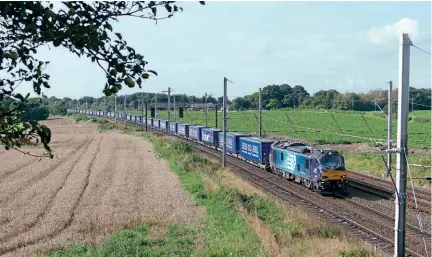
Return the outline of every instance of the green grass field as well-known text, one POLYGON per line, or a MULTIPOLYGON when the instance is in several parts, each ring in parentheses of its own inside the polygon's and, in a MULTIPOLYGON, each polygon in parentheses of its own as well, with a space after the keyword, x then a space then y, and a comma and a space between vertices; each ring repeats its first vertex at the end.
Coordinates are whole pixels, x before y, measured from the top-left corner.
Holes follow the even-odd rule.
MULTIPOLYGON (((308 140, 320 144, 362 143, 385 142, 387 137, 387 120, 383 115, 376 112, 367 112, 363 115, 359 112, 327 112, 300 110, 278 110, 274 111, 263 111, 263 134, 281 135, 308 140)), ((414 114, 416 118, 410 121, 408 127, 409 136, 408 141, 409 147, 414 148, 430 148, 431 144, 431 123, 426 120, 430 118, 431 111, 415 111, 414 114), (417 120, 421 115, 422 119, 418 121, 417 120)), ((231 131, 258 133, 258 111, 229 111, 228 130, 231 131)), ((205 114, 201 111, 185 111, 183 119, 176 117, 172 114, 170 119, 191 124, 205 125, 205 114)), ((210 111, 208 117, 208 126, 215 127, 215 111, 210 111)), ((218 122, 217 127, 222 129, 222 113, 218 111, 218 122)), ((396 117, 393 121, 393 137, 396 138, 397 128, 396 117)), ((167 119, 167 112, 160 112, 157 118, 167 119)), ((139 111, 129 111, 129 113, 141 114, 139 111)))

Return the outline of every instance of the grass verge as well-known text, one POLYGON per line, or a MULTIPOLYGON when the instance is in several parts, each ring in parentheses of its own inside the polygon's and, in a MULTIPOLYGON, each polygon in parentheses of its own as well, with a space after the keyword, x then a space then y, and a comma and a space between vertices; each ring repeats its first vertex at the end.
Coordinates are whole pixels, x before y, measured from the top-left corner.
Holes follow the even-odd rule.
MULTIPOLYGON (((342 151, 342 155, 344 156, 347 167, 353 170, 359 170, 374 176, 380 176, 384 171, 384 163, 380 154, 368 153, 353 153, 342 151)), ((424 167, 409 166, 409 171, 413 178, 423 178, 431 176, 431 168, 426 167, 431 165, 431 154, 408 154, 408 162, 411 164, 415 164, 424 165, 424 167)), ((418 185, 430 188, 431 186, 431 182, 424 179, 413 179, 413 182, 418 185)), ((393 162, 392 169, 392 173, 393 177, 396 177, 395 173, 396 169, 396 156, 394 153, 392 157, 393 162)), ((385 155, 385 159, 387 159, 387 155, 385 155)))
MULTIPOLYGON (((152 239, 148 237, 148 231, 153 225, 149 223, 130 229, 124 230, 109 238, 103 246, 89 246, 75 243, 70 249, 53 252, 50 256, 181 256, 342 256, 380 256, 373 254, 372 250, 346 238, 340 230, 329 227, 299 209, 287 206, 276 199, 263 193, 227 170, 220 170, 217 162, 202 157, 194 153, 189 143, 168 137, 126 129, 124 133, 144 138, 152 142, 158 156, 169 161, 171 170, 178 175, 183 186, 194 198, 197 204, 206 207, 207 215, 199 228, 192 228, 172 226, 172 230, 180 230, 184 232, 156 238, 157 243, 152 239)), ((89 120, 103 126, 107 123, 89 120)), ((114 124, 112 129, 119 128, 114 124)))

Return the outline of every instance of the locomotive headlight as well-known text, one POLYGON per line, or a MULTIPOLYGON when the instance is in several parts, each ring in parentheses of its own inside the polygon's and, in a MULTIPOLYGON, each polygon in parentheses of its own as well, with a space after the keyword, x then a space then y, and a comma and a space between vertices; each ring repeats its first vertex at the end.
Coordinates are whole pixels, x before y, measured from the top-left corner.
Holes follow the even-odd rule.
POLYGON ((345 178, 346 176, 347 175, 342 175, 341 178, 345 178))

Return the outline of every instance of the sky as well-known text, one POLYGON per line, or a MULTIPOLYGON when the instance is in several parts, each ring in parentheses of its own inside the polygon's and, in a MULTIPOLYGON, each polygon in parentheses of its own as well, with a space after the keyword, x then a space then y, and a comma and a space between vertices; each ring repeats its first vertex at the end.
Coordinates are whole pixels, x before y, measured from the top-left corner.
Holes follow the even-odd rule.
MULTIPOLYGON (((171 86, 175 93, 201 96, 206 93, 217 97, 223 95, 223 76, 235 83, 228 83, 228 95, 230 99, 252 93, 267 85, 276 84, 302 85, 311 94, 321 90, 335 89, 341 92, 366 92, 371 89, 386 89, 389 79, 398 87, 399 34, 408 32, 414 45, 431 52, 431 2, 206 2, 205 7, 197 2, 178 2, 184 11, 157 23, 153 21, 127 17, 113 24, 114 30, 121 33, 126 41, 149 62, 147 68, 157 71, 159 75, 145 81, 142 88, 122 88, 120 95, 138 92, 161 92, 171 86)), ((78 98, 85 96, 101 97, 106 78, 102 70, 94 63, 84 58, 79 58, 65 49, 44 46, 38 53, 39 59, 52 61, 46 70, 51 76, 51 88, 42 90, 48 96, 78 98)), ((419 88, 431 88, 431 56, 411 47, 410 85, 419 88)), ((31 85, 23 84, 16 91, 31 92, 31 85)))

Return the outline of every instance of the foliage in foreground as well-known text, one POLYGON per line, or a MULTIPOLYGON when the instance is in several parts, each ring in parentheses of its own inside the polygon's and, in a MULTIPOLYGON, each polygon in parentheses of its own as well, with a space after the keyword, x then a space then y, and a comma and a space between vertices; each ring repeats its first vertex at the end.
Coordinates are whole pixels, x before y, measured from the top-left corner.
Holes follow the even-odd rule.
MULTIPOLYGON (((0 102, 7 100, 8 105, 1 105, 0 112, 0 142, 4 144, 7 150, 13 147, 20 147, 20 140, 39 137, 45 148, 49 157, 53 158, 49 144, 51 137, 51 132, 46 126, 38 124, 36 120, 26 120, 21 118, 30 94, 24 96, 15 92, 15 87, 24 82, 33 84, 33 91, 40 96, 43 88, 50 88, 49 81, 50 75, 44 72, 50 61, 41 61, 36 58, 37 51, 40 46, 64 47, 79 57, 84 57, 89 59, 100 67, 105 74, 107 81, 103 91, 107 96, 119 92, 123 86, 134 87, 136 83, 141 88, 142 80, 149 78, 149 73, 157 75, 155 71, 146 69, 147 61, 131 47, 126 43, 121 34, 113 31, 112 23, 116 21, 121 17, 134 17, 155 20, 171 17, 183 9, 174 4, 174 1, 126 2, 91 2, 69 1, 54 4, 50 2, 22 1, 5 1, 0 3, 0 17, 0 70, 4 72, 0 82, 0 102), (157 14, 165 10, 165 16, 157 14)), ((60 105, 54 108, 62 113, 65 107, 60 105)))

